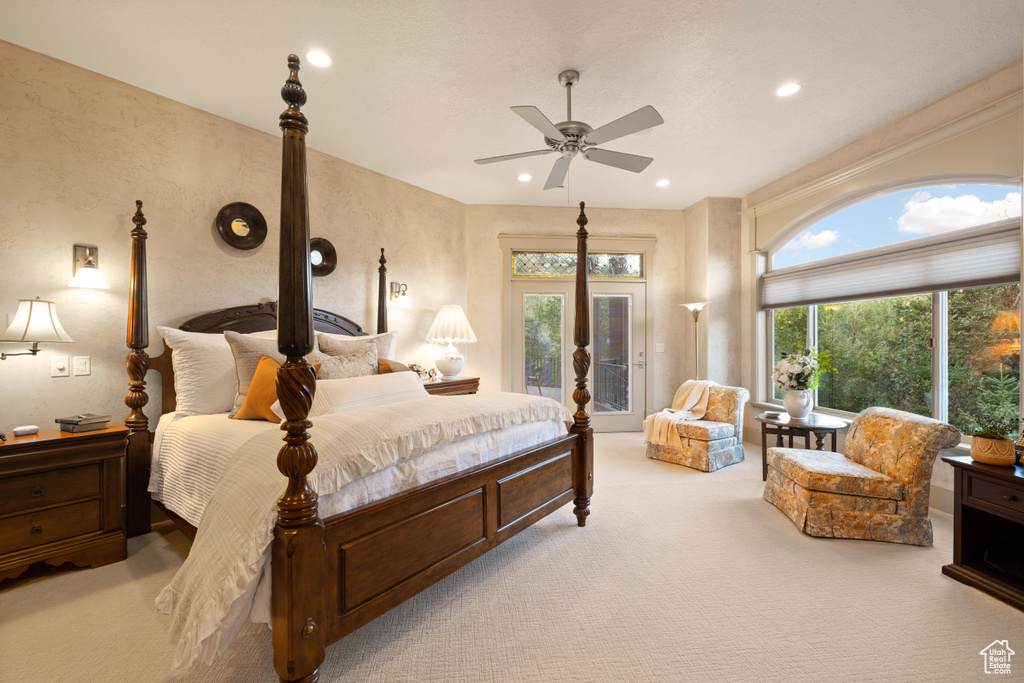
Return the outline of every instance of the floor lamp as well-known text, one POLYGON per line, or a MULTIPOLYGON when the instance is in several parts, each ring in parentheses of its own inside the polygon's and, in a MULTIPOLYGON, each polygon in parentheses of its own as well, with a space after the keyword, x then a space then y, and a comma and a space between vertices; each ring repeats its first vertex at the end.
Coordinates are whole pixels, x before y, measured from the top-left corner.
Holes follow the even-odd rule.
POLYGON ((690 310, 693 316, 694 326, 695 360, 695 374, 694 379, 699 379, 699 347, 698 324, 699 316, 704 307, 711 302, 703 301, 705 302, 689 303, 679 304, 690 310))

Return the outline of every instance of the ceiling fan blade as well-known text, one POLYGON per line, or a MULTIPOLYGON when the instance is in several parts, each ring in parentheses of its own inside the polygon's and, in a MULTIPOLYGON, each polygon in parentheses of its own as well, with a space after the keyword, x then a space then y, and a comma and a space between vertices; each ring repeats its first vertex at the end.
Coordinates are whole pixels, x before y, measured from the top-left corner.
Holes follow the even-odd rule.
POLYGON ((642 172, 653 162, 653 158, 601 149, 592 148, 584 151, 583 154, 587 160, 638 173, 642 172))
POLYGON ((478 164, 486 164, 521 158, 553 153, 556 150, 548 149, 544 150, 539 150, 493 157, 473 160, 478 164))
POLYGON ((592 131, 585 136, 587 144, 597 145, 651 128, 664 123, 664 119, 652 106, 648 105, 592 131))
POLYGON ((556 141, 561 141, 566 138, 543 113, 536 106, 514 106, 510 109, 517 114, 547 137, 556 141))
POLYGON ((573 155, 565 154, 556 161, 550 173, 543 189, 547 190, 563 186, 564 181, 568 171, 573 155))

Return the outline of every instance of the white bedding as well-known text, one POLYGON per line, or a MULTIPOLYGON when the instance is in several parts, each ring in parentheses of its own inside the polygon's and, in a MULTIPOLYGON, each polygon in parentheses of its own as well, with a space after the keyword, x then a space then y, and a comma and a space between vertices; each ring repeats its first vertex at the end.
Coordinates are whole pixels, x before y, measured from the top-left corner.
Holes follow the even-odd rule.
MULTIPOLYGON (((172 636, 179 641, 173 668, 180 672, 198 658, 208 662, 225 649, 249 616, 255 621, 269 621, 269 555, 277 500, 287 481, 276 469, 276 456, 283 435, 278 425, 228 419, 226 414, 184 417, 166 414, 157 427, 150 490, 156 499, 200 529, 189 559, 157 600, 160 608, 173 614, 172 636), (238 479, 251 479, 244 491, 238 479)), ((312 418, 311 441, 319 450, 320 461, 310 478, 320 496, 320 517, 330 516, 565 434, 566 409, 553 401, 516 394, 492 394, 467 397, 433 397, 312 418)))

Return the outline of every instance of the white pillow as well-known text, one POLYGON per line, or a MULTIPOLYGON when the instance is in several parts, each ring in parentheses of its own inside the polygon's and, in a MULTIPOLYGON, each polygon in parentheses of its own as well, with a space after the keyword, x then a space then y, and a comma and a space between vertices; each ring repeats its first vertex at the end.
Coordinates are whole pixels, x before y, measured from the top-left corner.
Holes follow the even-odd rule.
POLYGON ((318 337, 321 352, 331 356, 346 355, 356 351, 361 344, 371 340, 377 348, 377 357, 381 359, 397 360, 396 356, 397 332, 393 331, 379 334, 360 336, 351 336, 319 332, 318 337))
MULTIPOLYGON (((327 414, 344 412, 361 408, 419 399, 429 396, 415 372, 400 372, 330 380, 318 381, 309 414, 310 418, 327 414)), ((278 401, 270 409, 284 421, 285 417, 278 401)))
MULTIPOLYGON (((283 364, 287 358, 278 351, 276 337, 269 337, 264 333, 244 334, 228 331, 223 334, 232 354, 235 377, 234 386, 236 390, 232 404, 228 409, 233 417, 241 409, 262 355, 267 356, 283 364)), ((326 357, 314 348, 315 349, 305 357, 310 364, 320 363, 326 357)), ((376 358, 372 364, 376 366, 376 358)))
MULTIPOLYGON (((176 410, 200 414, 212 414, 232 411, 237 389, 237 382, 234 356, 224 334, 187 332, 176 328, 158 326, 157 330, 168 347, 172 349, 172 363, 177 404, 176 410)), ((276 329, 249 334, 243 336, 262 339, 276 339, 276 329)))
POLYGON ((195 333, 158 325, 157 330, 172 351, 172 362, 177 403, 176 410, 202 414, 222 413, 231 410, 236 392, 235 365, 233 354, 223 334, 195 333))

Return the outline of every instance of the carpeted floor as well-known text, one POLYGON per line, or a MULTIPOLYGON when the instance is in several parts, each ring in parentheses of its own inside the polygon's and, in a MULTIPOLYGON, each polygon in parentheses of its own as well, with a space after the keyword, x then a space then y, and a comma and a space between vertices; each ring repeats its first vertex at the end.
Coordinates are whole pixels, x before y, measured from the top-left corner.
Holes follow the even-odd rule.
MULTIPOLYGON (((596 490, 587 529, 578 529, 569 506, 328 649, 321 681, 474 683, 480 681, 551 682, 702 681, 966 681, 986 679, 980 650, 999 638, 1021 653, 1010 679, 1024 678, 1024 613, 941 575, 939 567, 952 559, 952 518, 933 510, 936 541, 932 548, 806 537, 780 512, 761 499, 760 450, 748 445, 746 462, 709 474, 644 458, 640 434, 597 434, 596 490)), ((0 584, 0 679, 7 681, 168 681, 173 646, 166 641, 167 619, 155 611, 153 599, 181 563, 181 556, 159 535, 152 533, 129 542, 129 560, 98 569, 73 571, 40 580, 26 579, 0 584)), ((215 666, 197 665, 178 681, 274 681, 268 628, 249 624, 215 666)))

